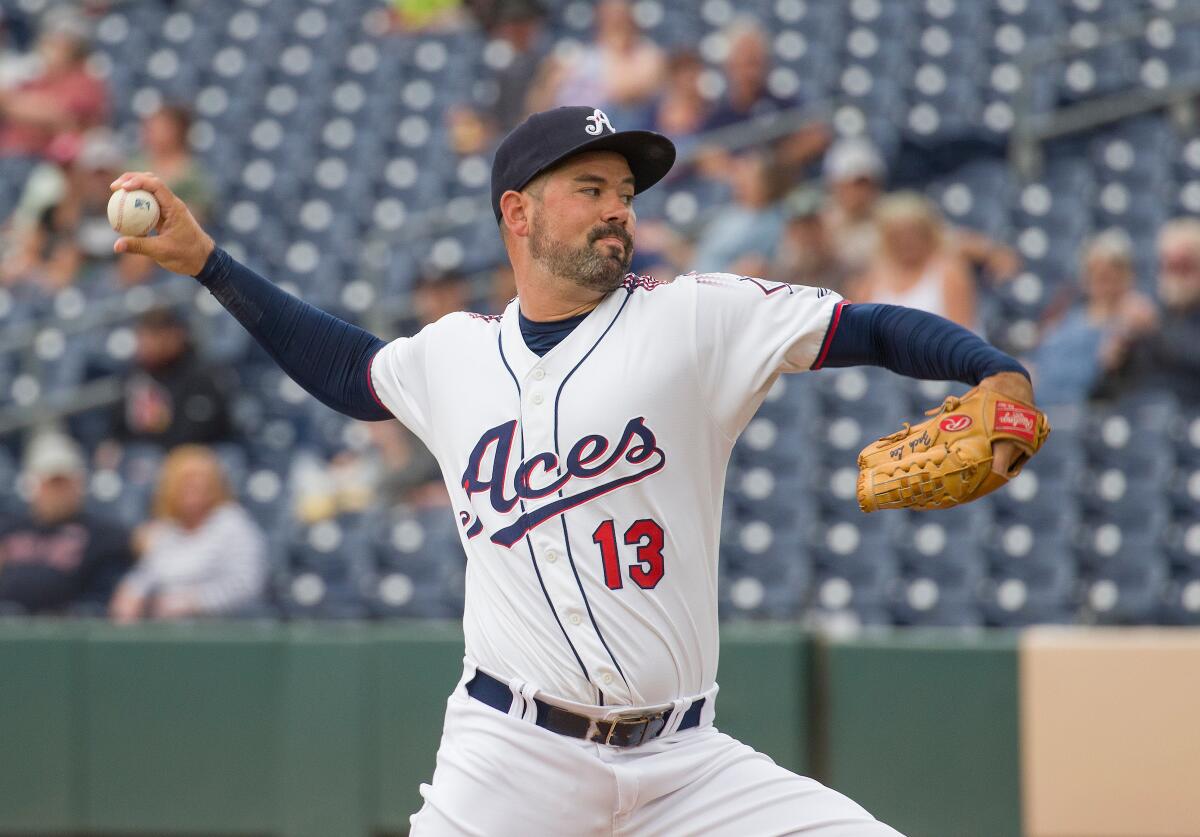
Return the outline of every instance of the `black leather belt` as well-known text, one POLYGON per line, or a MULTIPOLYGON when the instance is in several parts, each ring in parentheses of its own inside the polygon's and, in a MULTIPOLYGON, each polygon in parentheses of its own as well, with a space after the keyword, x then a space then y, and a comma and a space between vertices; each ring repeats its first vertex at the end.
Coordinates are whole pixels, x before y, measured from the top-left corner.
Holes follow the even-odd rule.
MULTIPOLYGON (((534 698, 537 725, 558 734, 619 747, 632 747, 657 737, 665 728, 673 710, 610 720, 596 721, 587 717, 556 707, 534 698)), ((502 712, 508 713, 514 696, 508 685, 480 670, 465 686, 469 696, 502 712)), ((683 730, 699 726, 701 711, 706 699, 702 698, 692 704, 686 712, 678 729, 683 730)))

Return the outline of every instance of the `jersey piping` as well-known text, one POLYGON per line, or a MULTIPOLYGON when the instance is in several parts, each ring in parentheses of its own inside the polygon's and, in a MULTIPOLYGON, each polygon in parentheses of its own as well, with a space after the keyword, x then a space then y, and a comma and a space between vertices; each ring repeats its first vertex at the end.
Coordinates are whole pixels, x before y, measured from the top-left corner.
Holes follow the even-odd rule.
MULTIPOLYGON (((524 537, 532 565, 549 609, 562 633, 586 680, 590 683, 591 679, 586 667, 565 629, 554 606, 540 572, 530 538, 526 532, 524 537)), ((520 384, 515 375, 505 355, 500 333, 497 337, 497 346, 501 359, 513 382, 518 394, 519 404, 522 397, 520 384)), ((521 459, 525 459, 524 428, 519 420, 518 425, 520 429, 521 459)), ((520 500, 522 515, 526 514, 524 500, 520 500)), ((601 704, 604 696, 600 694, 601 704)))
MULTIPOLYGON (((612 651, 598 624, 578 572, 571 548, 569 533, 566 520, 567 515, 565 510, 560 517, 568 559, 590 620, 594 630, 625 684, 627 689, 632 690, 619 662, 612 651)), ((582 366, 609 333, 624 310, 632 293, 631 289, 607 327, 573 368, 567 373, 559 387, 555 397, 554 418, 554 445, 555 455, 561 460, 559 441, 559 407, 562 393, 567 383, 578 369, 582 366)), ((560 499, 564 496, 561 488, 558 493, 560 499)), ((561 467, 555 470, 561 475, 561 467)))

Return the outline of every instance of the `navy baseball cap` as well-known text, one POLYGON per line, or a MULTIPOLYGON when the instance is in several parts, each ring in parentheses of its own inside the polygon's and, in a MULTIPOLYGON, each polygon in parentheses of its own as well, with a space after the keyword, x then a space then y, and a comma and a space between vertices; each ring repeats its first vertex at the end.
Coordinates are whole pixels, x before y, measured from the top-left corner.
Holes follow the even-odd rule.
POLYGON ((501 220, 500 199, 507 190, 519 191, 539 174, 572 156, 589 151, 613 151, 626 157, 635 181, 635 194, 648 189, 668 173, 676 157, 676 148, 668 138, 655 132, 638 130, 616 131, 602 109, 582 106, 570 106, 534 113, 511 131, 499 145, 492 168, 491 199, 496 220, 501 220))

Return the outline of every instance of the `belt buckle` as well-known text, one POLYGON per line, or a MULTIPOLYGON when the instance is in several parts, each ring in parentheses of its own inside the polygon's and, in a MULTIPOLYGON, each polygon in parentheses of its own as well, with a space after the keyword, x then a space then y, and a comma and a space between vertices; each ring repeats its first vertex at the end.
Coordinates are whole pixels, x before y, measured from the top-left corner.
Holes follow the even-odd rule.
POLYGON ((665 713, 659 713, 641 714, 629 716, 618 716, 609 721, 609 729, 604 738, 604 744, 610 746, 614 734, 620 724, 641 724, 641 736, 636 743, 631 743, 626 746, 637 746, 645 742, 647 730, 654 721, 662 718, 665 713))

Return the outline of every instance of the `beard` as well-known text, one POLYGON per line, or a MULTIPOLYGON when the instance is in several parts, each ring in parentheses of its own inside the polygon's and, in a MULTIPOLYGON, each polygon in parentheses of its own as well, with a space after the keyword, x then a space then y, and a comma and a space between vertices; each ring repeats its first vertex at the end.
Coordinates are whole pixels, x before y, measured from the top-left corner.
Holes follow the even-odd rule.
POLYGON ((573 248, 564 242, 553 240, 536 215, 532 220, 529 240, 530 254, 535 260, 540 262, 553 274, 586 289, 606 293, 620 287, 631 264, 633 252, 631 236, 624 228, 616 225, 607 225, 591 230, 585 247, 573 248), (625 245, 620 250, 608 244, 596 248, 596 241, 606 237, 614 237, 625 245))
POLYGON ((1159 279, 1159 295, 1166 307, 1174 309, 1187 309, 1200 302, 1200 281, 1194 277, 1186 274, 1179 275, 1168 273, 1161 273, 1159 279))

